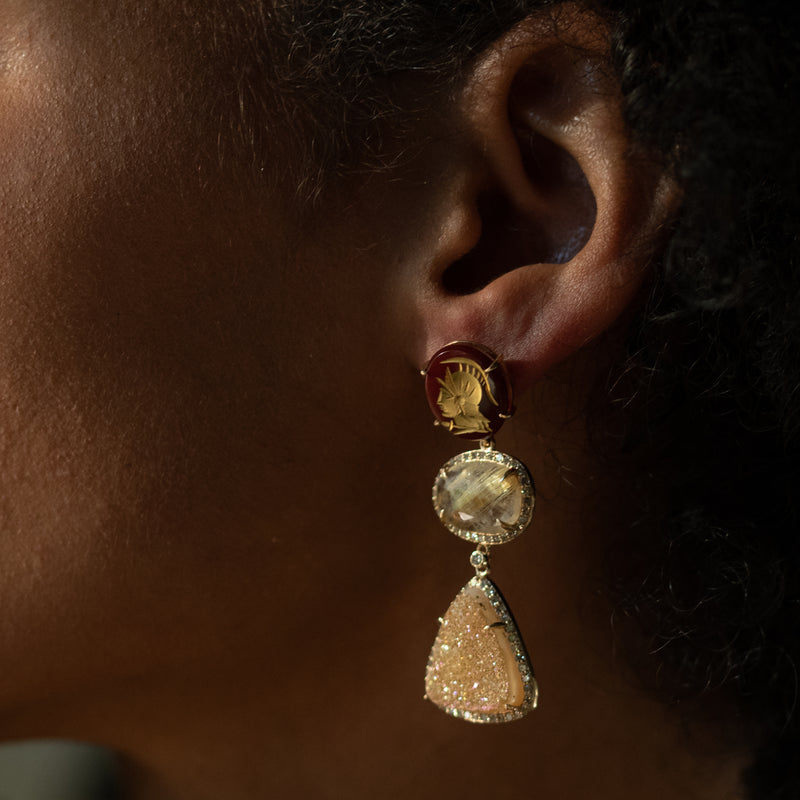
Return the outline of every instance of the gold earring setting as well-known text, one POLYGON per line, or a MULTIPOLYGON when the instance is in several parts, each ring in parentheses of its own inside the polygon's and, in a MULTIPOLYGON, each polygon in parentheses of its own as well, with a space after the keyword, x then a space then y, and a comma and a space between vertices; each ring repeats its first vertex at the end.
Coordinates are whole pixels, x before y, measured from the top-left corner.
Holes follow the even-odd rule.
POLYGON ((537 706, 538 688, 525 646, 507 603, 489 576, 489 547, 514 540, 529 525, 534 507, 534 487, 528 471, 520 461, 495 449, 493 436, 513 411, 510 377, 499 357, 488 349, 472 343, 454 342, 436 352, 424 371, 427 398, 437 423, 461 438, 480 441, 479 448, 462 453, 446 462, 436 477, 432 495, 434 508, 441 522, 457 536, 477 545, 469 558, 476 575, 459 592, 442 618, 428 661, 425 680, 426 698, 450 715, 472 722, 495 723, 519 719, 537 706))

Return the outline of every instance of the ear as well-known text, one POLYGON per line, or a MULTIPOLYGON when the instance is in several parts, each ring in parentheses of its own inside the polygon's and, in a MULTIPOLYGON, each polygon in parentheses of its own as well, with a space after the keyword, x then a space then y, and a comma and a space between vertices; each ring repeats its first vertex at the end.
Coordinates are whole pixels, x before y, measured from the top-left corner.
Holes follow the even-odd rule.
POLYGON ((444 194, 449 208, 417 286, 415 360, 421 367, 435 350, 451 340, 477 341, 503 354, 518 387, 524 387, 613 325, 632 301, 646 276, 650 248, 670 210, 671 186, 651 165, 631 157, 628 135, 622 119, 620 89, 608 63, 606 30, 595 15, 567 8, 556 16, 530 18, 510 31, 472 66, 457 102, 461 135, 450 151, 451 173, 460 176, 444 194))

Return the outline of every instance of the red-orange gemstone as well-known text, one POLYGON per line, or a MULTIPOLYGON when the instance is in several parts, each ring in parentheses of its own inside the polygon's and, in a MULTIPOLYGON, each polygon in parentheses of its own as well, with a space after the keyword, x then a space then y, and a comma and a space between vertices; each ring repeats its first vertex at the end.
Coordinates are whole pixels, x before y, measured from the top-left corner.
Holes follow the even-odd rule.
POLYGON ((486 438, 496 433, 513 410, 511 386, 507 371, 497 355, 490 350, 479 345, 465 342, 455 342, 445 346, 435 353, 426 368, 425 379, 426 394, 431 410, 439 423, 461 438, 475 440, 486 438))

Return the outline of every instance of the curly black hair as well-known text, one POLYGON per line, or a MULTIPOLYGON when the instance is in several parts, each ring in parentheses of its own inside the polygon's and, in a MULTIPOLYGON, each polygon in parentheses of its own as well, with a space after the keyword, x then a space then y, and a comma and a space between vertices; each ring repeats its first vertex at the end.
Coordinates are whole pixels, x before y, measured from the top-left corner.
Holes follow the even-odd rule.
MULTIPOLYGON (((650 471, 669 474, 668 514, 647 524, 648 536, 630 535, 642 568, 615 584, 617 606, 638 621, 670 682, 661 688, 674 698, 698 696, 712 688, 729 688, 758 733, 758 752, 747 779, 752 799, 771 800, 800 797, 800 714, 796 712, 800 648, 800 265, 798 261, 798 203, 800 132, 800 8, 779 0, 587 0, 582 4, 606 20, 634 147, 670 172, 681 190, 682 202, 656 259, 649 294, 631 331, 627 356, 619 368, 627 375, 628 446, 643 452, 650 471)), ((387 118, 400 125, 407 110, 391 93, 393 75, 423 75, 446 86, 479 51, 528 14, 559 9, 558 0, 300 0, 268 6, 254 0, 240 4, 242 68, 266 81, 311 150, 298 162, 315 168, 292 180, 311 196, 326 179, 380 157, 387 118)), ((239 124, 255 140, 258 92, 244 89, 238 105, 245 117, 239 124)))
POLYGON ((648 379, 639 389, 649 426, 671 430, 670 447, 659 455, 672 464, 668 522, 664 534, 649 545, 643 581, 622 588, 622 605, 640 618, 669 674, 684 691, 699 692, 713 686, 732 687, 763 738, 747 779, 752 798, 775 800, 800 796, 800 717, 796 712, 800 655, 800 311, 797 210, 800 73, 800 13, 776 2, 695 2, 618 3, 613 43, 630 127, 642 147, 660 154, 682 188, 684 199, 662 256, 650 299, 631 340, 631 366, 648 379))

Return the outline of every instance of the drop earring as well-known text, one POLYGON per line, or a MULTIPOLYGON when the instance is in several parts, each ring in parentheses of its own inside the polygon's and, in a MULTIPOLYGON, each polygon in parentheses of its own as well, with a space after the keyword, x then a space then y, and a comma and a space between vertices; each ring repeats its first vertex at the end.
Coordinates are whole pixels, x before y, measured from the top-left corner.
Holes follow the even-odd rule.
POLYGON ((453 717, 480 723, 498 723, 520 718, 537 706, 538 688, 524 643, 505 600, 489 576, 489 547, 513 540, 528 526, 533 512, 534 487, 527 469, 520 461, 495 449, 493 436, 514 411, 510 378, 498 355, 475 343, 454 342, 436 351, 423 372, 427 398, 437 423, 462 439, 480 442, 478 449, 469 450, 449 460, 438 473, 433 488, 433 505, 440 520, 452 533, 476 545, 469 560, 476 574, 459 592, 442 618, 428 661, 425 680, 426 698, 453 717))

